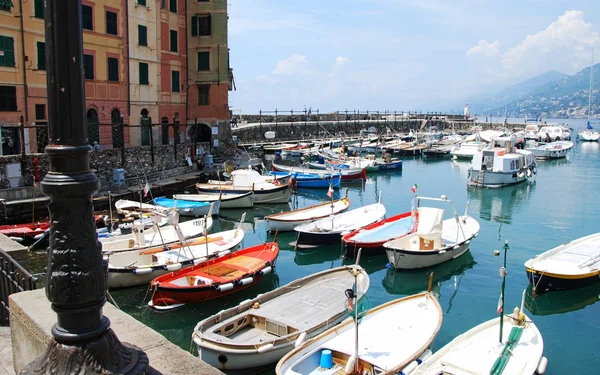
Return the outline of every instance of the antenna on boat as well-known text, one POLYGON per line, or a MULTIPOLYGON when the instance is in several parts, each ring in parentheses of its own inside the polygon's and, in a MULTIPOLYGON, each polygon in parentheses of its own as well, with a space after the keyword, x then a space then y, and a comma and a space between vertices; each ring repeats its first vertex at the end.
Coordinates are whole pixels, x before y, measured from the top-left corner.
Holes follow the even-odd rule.
MULTIPOLYGON (((503 330, 504 312, 504 296, 506 275, 507 273, 506 266, 507 250, 510 248, 507 239, 503 247, 504 251, 503 267, 500 268, 500 276, 502 279, 501 293, 497 311, 500 316, 500 323, 499 342, 502 343, 503 330)), ((500 256, 500 251, 495 249, 494 256, 500 256)))
POLYGON ((276 229, 274 236, 274 238, 272 242, 277 242, 278 236, 278 229, 276 229))

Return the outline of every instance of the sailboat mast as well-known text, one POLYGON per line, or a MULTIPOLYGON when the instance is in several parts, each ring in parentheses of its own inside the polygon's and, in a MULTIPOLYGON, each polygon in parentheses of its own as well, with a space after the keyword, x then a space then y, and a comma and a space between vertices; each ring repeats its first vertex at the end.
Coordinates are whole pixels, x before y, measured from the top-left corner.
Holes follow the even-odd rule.
POLYGON ((590 121, 592 108, 592 101, 593 81, 593 73, 594 65, 593 60, 594 62, 593 55, 593 48, 592 51, 592 60, 590 72, 590 87, 589 98, 588 117, 588 122, 590 121))

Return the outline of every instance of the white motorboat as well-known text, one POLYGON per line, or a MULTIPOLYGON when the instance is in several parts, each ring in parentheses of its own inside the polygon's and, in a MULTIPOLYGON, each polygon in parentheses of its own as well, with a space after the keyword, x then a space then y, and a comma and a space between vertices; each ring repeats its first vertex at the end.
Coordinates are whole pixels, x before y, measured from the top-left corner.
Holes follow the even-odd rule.
POLYGON ((527 140, 537 140, 538 138, 539 131, 539 127, 537 123, 533 124, 527 124, 525 128, 524 135, 524 139, 527 140))
POLYGON ((120 199, 115 202, 115 207, 118 213, 122 215, 139 217, 140 216, 149 216, 153 212, 160 212, 165 213, 169 211, 169 208, 159 206, 152 204, 139 202, 128 200, 120 199))
POLYGON ((600 233, 595 233, 566 243, 545 252, 525 262, 525 267, 527 272, 527 276, 535 291, 540 292, 551 290, 571 289, 585 286, 600 282, 600 233))
MULTIPOLYGON (((213 217, 199 218, 179 223, 179 214, 176 212, 169 212, 168 215, 170 224, 160 227, 156 224, 151 229, 146 229, 144 224, 140 224, 134 225, 131 233, 118 236, 98 238, 102 245, 102 252, 117 252, 131 250, 140 250, 152 247, 166 245, 176 242, 196 237, 200 235, 211 228, 213 224, 213 217)), ((159 218, 155 220, 163 220, 159 218)))
POLYGON ((220 191, 219 193, 188 194, 174 194, 172 198, 184 200, 203 202, 213 202, 220 201, 220 207, 224 209, 253 208, 253 192, 239 193, 232 193, 224 191, 220 191))
POLYGON ((280 183, 275 180, 274 182, 265 182, 265 177, 253 170, 249 169, 243 169, 241 170, 236 170, 231 173, 232 177, 232 182, 219 184, 203 183, 197 183, 196 186, 200 193, 220 193, 221 191, 229 193, 236 193, 238 194, 252 192, 255 204, 268 203, 287 203, 291 195, 291 190, 288 183, 280 183))
POLYGON ((365 294, 369 287, 369 277, 365 270, 356 265, 348 265, 325 270, 299 279, 250 300, 245 300, 238 305, 224 310, 199 322, 193 331, 193 341, 197 346, 200 359, 215 367, 224 370, 232 370, 254 368, 274 363, 296 346, 335 326, 347 317, 345 290, 358 290, 359 298, 365 294))
POLYGON ((307 207, 296 210, 278 213, 270 215, 264 217, 267 227, 267 231, 273 232, 277 231, 281 232, 286 231, 293 231, 296 226, 306 223, 315 221, 322 218, 327 217, 333 214, 338 214, 349 208, 350 202, 348 198, 344 196, 344 198, 307 207))
POLYGON ((514 147, 516 141, 516 137, 500 137, 493 140, 489 147, 477 152, 473 158, 471 167, 468 172, 468 185, 491 187, 500 187, 526 181, 537 173, 536 160, 535 156, 531 151, 518 149, 514 147))
POLYGON ((217 200, 212 202, 203 202, 170 198, 166 197, 158 197, 153 199, 156 205, 167 208, 177 210, 180 215, 183 216, 199 217, 208 215, 209 213, 214 216, 219 216, 221 200, 217 200))
MULTIPOLYGON (((369 310, 360 320, 350 318, 290 351, 277 364, 276 371, 277 375, 289 375, 320 374, 324 375, 343 374, 367 374, 388 375, 400 373, 405 367, 431 353, 429 349, 441 326, 443 315, 439 302, 429 291, 394 300, 369 310)), ((360 313, 355 311, 355 317, 360 313)))
POLYGON ((165 246, 160 245, 142 250, 137 249, 103 254, 108 263, 108 287, 113 288, 128 287, 147 284, 153 279, 168 272, 176 271, 186 266, 199 264, 212 257, 225 255, 238 246, 244 238, 244 231, 242 227, 245 217, 244 213, 239 224, 236 229, 215 233, 193 239, 184 243, 180 242, 165 246))
POLYGON ((539 375, 544 374, 547 364, 547 360, 543 355, 543 339, 536 325, 524 314, 503 315, 503 330, 502 341, 499 342, 500 318, 495 318, 481 324, 458 336, 449 343, 425 359, 420 364, 416 362, 402 373, 409 375, 470 374, 489 374, 494 375, 507 374, 539 375))
POLYGON ((533 153, 537 159, 551 159, 564 158, 573 146, 573 142, 569 141, 558 141, 550 143, 534 145, 534 147, 527 147, 526 150, 533 153))
POLYGON ((457 146, 454 147, 450 152, 453 158, 458 159, 462 159, 471 160, 476 153, 479 152, 485 148, 487 144, 486 142, 475 140, 477 141, 468 141, 462 142, 457 146))
POLYGON ((468 251, 472 240, 479 234, 480 227, 479 223, 465 212, 464 216, 459 216, 451 200, 444 196, 440 198, 417 197, 413 197, 412 212, 417 230, 387 242, 383 245, 390 263, 395 269, 416 269, 428 267, 456 258, 468 251), (420 200, 444 202, 449 203, 452 209, 453 217, 449 219, 443 220, 444 209, 429 207, 421 207, 420 200))
POLYGON ((293 228, 297 233, 297 244, 331 244, 340 243, 342 235, 353 231, 382 219, 387 211, 382 203, 376 203, 358 208, 339 214, 326 217, 313 222, 303 224, 293 228))
POLYGON ((537 139, 541 142, 550 142, 554 141, 567 140, 567 138, 570 138, 570 134, 568 137, 563 131, 563 127, 556 124, 546 124, 540 128, 537 139))

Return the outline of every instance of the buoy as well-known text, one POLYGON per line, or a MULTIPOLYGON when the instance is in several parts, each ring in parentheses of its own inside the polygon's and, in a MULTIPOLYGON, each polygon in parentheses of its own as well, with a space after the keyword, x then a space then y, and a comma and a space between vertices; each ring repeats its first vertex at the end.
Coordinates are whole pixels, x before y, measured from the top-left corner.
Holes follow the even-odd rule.
POLYGON ((295 342, 294 346, 297 347, 298 347, 303 344, 305 340, 307 335, 306 332, 305 332, 300 333, 300 334, 295 342))
POLYGON ((426 351, 421 354, 417 360, 417 363, 420 364, 426 359, 432 355, 433 353, 431 349, 427 349, 426 351))
POLYGON ((527 177, 532 177, 532 173, 531 169, 527 169, 527 177))

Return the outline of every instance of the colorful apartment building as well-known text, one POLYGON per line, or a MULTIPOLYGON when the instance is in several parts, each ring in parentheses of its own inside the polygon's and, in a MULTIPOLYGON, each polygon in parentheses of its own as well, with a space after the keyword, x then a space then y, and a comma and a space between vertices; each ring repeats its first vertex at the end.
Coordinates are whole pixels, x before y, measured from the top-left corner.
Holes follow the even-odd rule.
POLYGON ((215 122, 229 121, 230 117, 227 92, 231 90, 232 72, 229 65, 229 55, 227 26, 228 20, 226 0, 188 0, 188 31, 187 29, 189 70, 188 85, 188 121, 192 123, 196 122, 210 125, 215 122))
MULTIPOLYGON (((180 143, 190 139, 184 124, 199 122, 208 125, 229 120, 228 92, 231 88, 231 73, 227 41, 227 4, 224 0, 82 0, 83 57, 89 144, 97 143, 102 147, 110 148, 125 145, 147 145, 151 142, 149 122, 165 124, 152 127, 154 143, 162 144, 180 143), (176 137, 172 124, 182 124, 176 137)), ((0 0, 0 127, 2 131, 0 154, 20 153, 21 137, 19 123, 25 123, 25 153, 42 152, 47 142, 47 115, 44 20, 44 0, 0 0)))

